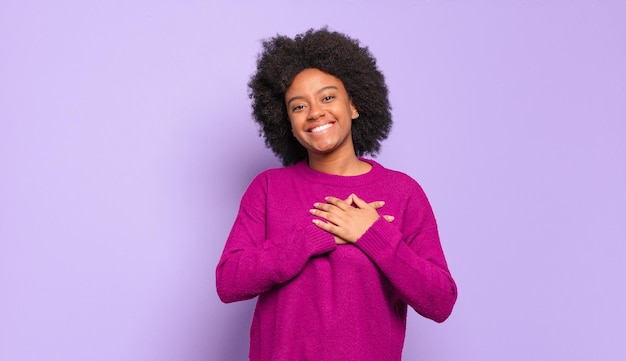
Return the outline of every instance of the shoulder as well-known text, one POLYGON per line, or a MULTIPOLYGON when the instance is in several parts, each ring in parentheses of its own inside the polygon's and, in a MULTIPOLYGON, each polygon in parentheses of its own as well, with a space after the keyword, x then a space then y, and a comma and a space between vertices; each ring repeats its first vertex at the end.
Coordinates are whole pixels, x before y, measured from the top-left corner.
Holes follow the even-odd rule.
POLYGON ((385 181, 384 182, 388 184, 392 184, 396 187, 400 189, 408 189, 416 191, 423 193, 421 185, 412 177, 406 173, 396 170, 385 167, 378 163, 374 161, 368 160, 373 166, 376 171, 380 173, 381 177, 379 178, 385 181))
POLYGON ((263 190, 267 189, 270 184, 275 183, 282 183, 287 182, 297 176, 301 172, 299 164, 290 166, 277 168, 273 168, 267 169, 261 172, 254 177, 248 187, 247 193, 252 191, 256 191, 263 190))
POLYGON ((408 174, 402 171, 386 168, 376 162, 372 163, 377 171, 380 175, 377 181, 377 187, 380 189, 385 189, 391 198, 388 199, 398 199, 407 208, 413 208, 430 207, 430 203, 427 195, 418 181, 408 174))
POLYGON ((262 181, 285 179, 293 178, 293 177, 302 172, 299 168, 301 168, 299 163, 298 164, 285 167, 275 168, 270 168, 263 171, 256 175, 251 183, 262 181))
POLYGON ((408 174, 404 172, 387 168, 383 168, 384 175, 380 178, 384 180, 380 185, 380 188, 385 188, 389 189, 390 201, 388 205, 392 206, 392 201, 397 201, 397 205, 405 216, 410 218, 419 225, 424 225, 423 221, 431 219, 434 223, 434 214, 429 200, 421 185, 412 177, 408 174), (416 221, 421 218, 421 221, 416 221))

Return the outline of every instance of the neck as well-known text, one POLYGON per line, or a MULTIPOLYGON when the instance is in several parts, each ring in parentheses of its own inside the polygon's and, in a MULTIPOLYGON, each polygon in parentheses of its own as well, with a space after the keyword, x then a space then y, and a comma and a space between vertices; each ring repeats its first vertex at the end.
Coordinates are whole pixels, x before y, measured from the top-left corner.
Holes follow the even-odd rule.
POLYGON ((367 173, 371 168, 370 164, 362 161, 353 153, 349 155, 342 157, 323 155, 313 154, 309 153, 308 158, 308 164, 310 168, 323 173, 345 176, 353 176, 367 173))

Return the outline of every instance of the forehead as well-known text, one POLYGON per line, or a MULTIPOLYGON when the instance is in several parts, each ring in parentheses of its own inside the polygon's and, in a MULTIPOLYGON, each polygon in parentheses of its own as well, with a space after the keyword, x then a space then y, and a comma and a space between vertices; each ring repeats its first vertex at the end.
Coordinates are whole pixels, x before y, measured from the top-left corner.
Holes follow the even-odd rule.
POLYGON ((337 87, 340 90, 345 90, 342 81, 338 78, 331 74, 327 73, 315 68, 308 68, 303 70, 295 76, 291 84, 287 89, 285 95, 290 94, 299 93, 316 92, 321 89, 331 86, 337 87))

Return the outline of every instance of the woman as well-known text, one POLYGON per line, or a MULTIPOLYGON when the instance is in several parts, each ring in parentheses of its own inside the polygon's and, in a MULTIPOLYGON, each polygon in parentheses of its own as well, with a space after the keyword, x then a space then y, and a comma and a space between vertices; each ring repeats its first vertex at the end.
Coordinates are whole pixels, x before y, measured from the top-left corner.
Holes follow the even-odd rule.
POLYGON ((400 360, 406 327, 407 305, 425 317, 441 323, 449 316, 456 300, 456 286, 449 272, 441 247, 434 216, 426 196, 418 184, 406 174, 384 168, 373 160, 362 158, 365 154, 375 154, 390 130, 391 118, 386 85, 372 55, 356 41, 342 34, 323 29, 309 31, 293 38, 277 36, 264 42, 264 49, 258 60, 256 72, 249 83, 255 120, 261 125, 266 144, 282 161, 285 167, 267 170, 256 176, 243 196, 239 211, 217 268, 217 293, 224 303, 258 297, 251 328, 250 360, 400 360))

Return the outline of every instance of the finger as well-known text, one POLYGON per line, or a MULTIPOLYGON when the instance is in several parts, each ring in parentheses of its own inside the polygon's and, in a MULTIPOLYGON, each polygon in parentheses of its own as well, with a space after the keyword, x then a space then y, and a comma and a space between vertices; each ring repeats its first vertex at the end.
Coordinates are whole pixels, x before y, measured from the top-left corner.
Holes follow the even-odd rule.
POLYGON ((327 220, 334 219, 341 216, 345 211, 347 209, 351 208, 351 206, 347 206, 347 208, 342 208, 338 205, 336 205, 325 203, 316 202, 313 209, 310 209, 310 213, 317 216, 321 217, 327 220))
POLYGON ((321 210, 327 212, 331 210, 331 209, 335 207, 334 205, 326 203, 317 202, 313 204, 314 208, 314 209, 321 210))
MULTIPOLYGON (((320 209, 311 209, 309 210, 311 214, 320 218, 328 222, 338 226, 344 223, 342 220, 343 218, 341 214, 342 211, 337 212, 337 207, 329 205, 326 206, 335 208, 327 211, 320 209)), ((324 205, 319 206, 324 208, 324 205)))
POLYGON ((334 197, 328 196, 330 197, 325 197, 325 201, 329 204, 331 204, 343 210, 347 209, 351 206, 352 202, 350 201, 351 195, 345 201, 341 199, 334 197))
POLYGON ((349 235, 344 232, 342 232, 341 228, 331 223, 327 223, 322 221, 323 220, 315 219, 311 221, 321 229, 333 235, 335 239, 336 244, 347 244, 355 242, 356 238, 354 240, 350 240, 349 235))
POLYGON ((383 207, 385 203, 384 201, 373 201, 375 202, 370 202, 369 205, 370 206, 376 209, 379 209, 383 207))
POLYGON ((312 222, 317 226, 323 230, 324 230, 336 236, 337 227, 331 223, 324 222, 321 220, 317 219, 313 219, 312 222))
POLYGON ((386 221, 390 223, 394 221, 395 217, 390 215, 384 215, 383 217, 386 221))
POLYGON ((367 208, 371 206, 363 200, 359 198, 356 194, 353 194, 352 196, 354 204, 359 208, 367 208))

